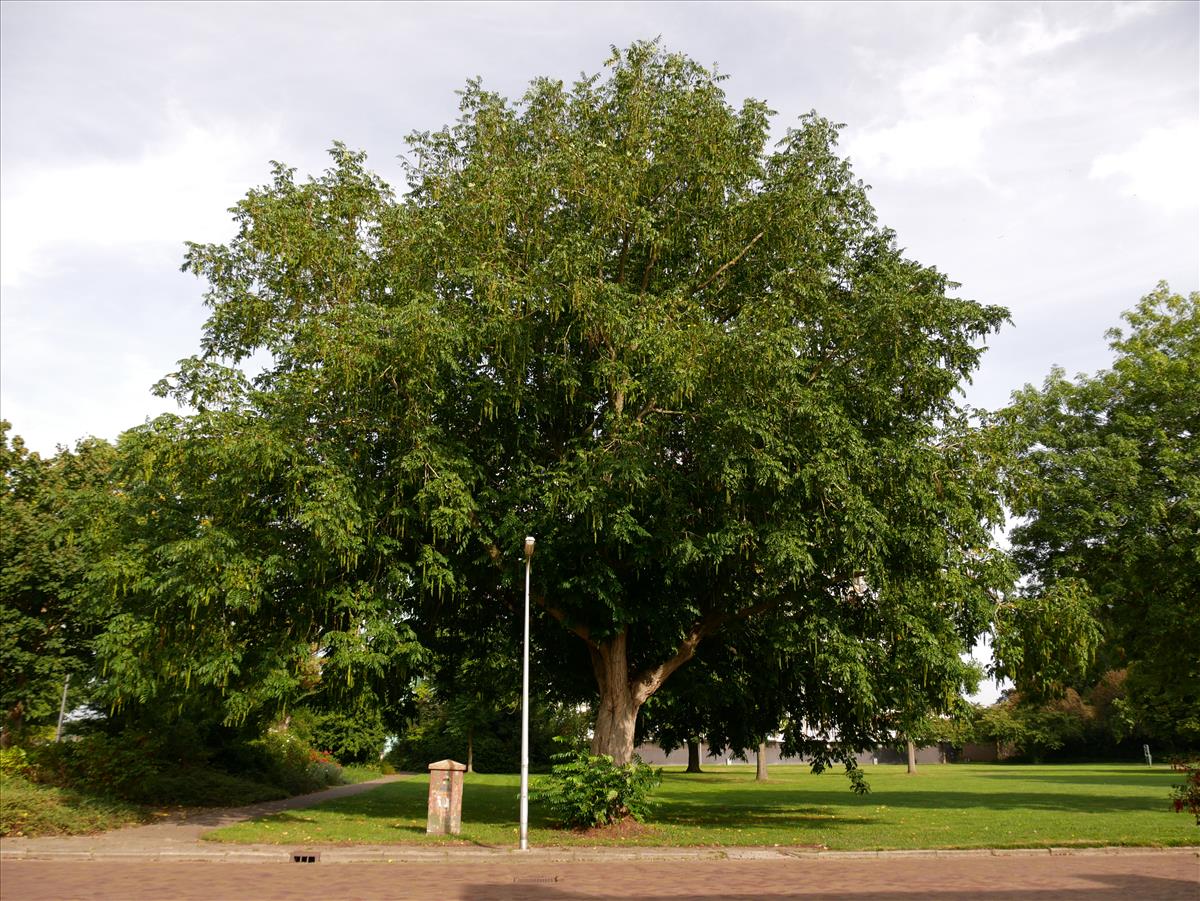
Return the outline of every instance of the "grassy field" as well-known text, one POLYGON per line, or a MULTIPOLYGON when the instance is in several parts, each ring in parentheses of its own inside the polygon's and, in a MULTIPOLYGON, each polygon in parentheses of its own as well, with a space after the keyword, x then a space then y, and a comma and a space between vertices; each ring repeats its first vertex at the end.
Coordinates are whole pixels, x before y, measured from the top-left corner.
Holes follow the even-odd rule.
MULTIPOLYGON (((802 766, 772 766, 770 782, 755 783, 753 767, 713 767, 699 776, 668 769, 645 828, 612 835, 574 833, 550 829, 541 810, 531 805, 530 843, 535 845, 822 846, 835 850, 1120 845, 1200 845, 1200 830, 1190 816, 1172 812, 1168 790, 1182 778, 1165 767, 1125 765, 981 765, 925 766, 910 777, 901 765, 866 768, 872 791, 868 796, 854 796, 840 772, 815 776, 802 766)), ((512 845, 516 844, 518 778, 514 775, 469 775, 464 791, 462 835, 455 837, 425 836, 427 777, 413 777, 364 794, 217 830, 205 837, 216 841, 291 844, 322 842, 512 845)))

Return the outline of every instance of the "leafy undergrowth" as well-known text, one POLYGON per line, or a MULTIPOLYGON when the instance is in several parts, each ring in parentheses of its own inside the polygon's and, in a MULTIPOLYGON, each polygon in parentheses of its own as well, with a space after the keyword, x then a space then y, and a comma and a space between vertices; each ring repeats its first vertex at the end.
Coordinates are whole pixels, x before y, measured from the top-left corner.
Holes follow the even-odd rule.
MULTIPOLYGON (((1172 811, 1169 790, 1178 777, 1166 768, 1128 765, 1035 765, 926 765, 913 777, 905 774, 903 765, 867 767, 871 794, 854 796, 843 776, 832 772, 815 777, 803 766, 773 766, 768 783, 755 783, 753 767, 714 767, 699 776, 668 770, 642 829, 577 832, 552 828, 545 808, 530 807, 530 843, 535 846, 747 846, 826 847, 835 850, 1131 845, 1136 846, 1200 845, 1200 828, 1172 811)), ((358 795, 225 828, 206 835, 210 841, 288 843, 469 844, 512 848, 517 842, 518 776, 468 774, 463 794, 462 833, 458 836, 426 836, 427 778, 413 777, 358 795)))
POLYGON ((139 785, 126 791, 128 800, 150 806, 169 805, 175 807, 233 807, 289 797, 289 792, 278 786, 251 779, 235 776, 207 767, 191 767, 172 772, 161 772, 150 775, 139 785))
POLYGON ((85 796, 70 790, 53 786, 34 784, 16 775, 0 775, 0 836, 15 837, 19 836, 64 835, 95 833, 147 821, 153 815, 148 808, 127 802, 85 796))
POLYGON ((240 806, 304 794, 333 786, 369 780, 382 775, 380 766, 340 767, 328 753, 313 749, 305 742, 287 734, 269 734, 266 738, 225 749, 220 767, 197 754, 191 759, 169 759, 160 740, 136 734, 113 736, 93 732, 70 742, 37 744, 0 750, 0 836, 23 836, 87 834, 199 809, 240 806))

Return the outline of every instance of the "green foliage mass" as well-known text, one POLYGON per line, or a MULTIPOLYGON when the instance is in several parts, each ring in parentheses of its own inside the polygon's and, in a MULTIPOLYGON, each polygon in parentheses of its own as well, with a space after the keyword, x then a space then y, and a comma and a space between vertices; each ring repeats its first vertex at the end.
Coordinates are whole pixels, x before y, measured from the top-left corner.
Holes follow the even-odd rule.
POLYGON ((1143 744, 1149 743, 1157 755, 1167 749, 1159 738, 1147 733, 1138 721, 1127 691, 1128 675, 1127 670, 1115 670, 1102 674, 1094 683, 1079 690, 1069 687, 1051 697, 1012 692, 991 707, 973 709, 957 718, 955 729, 944 737, 960 748, 966 742, 994 743, 1001 756, 1014 759, 1051 761, 1114 760, 1136 761, 1143 759, 1143 744))
POLYGON ((1 743, 6 746, 19 739, 25 725, 52 721, 58 710, 65 677, 75 676, 74 702, 86 697, 87 682, 95 670, 90 642, 101 626, 102 615, 84 594, 86 573, 94 558, 97 535, 103 531, 110 501, 106 486, 114 455, 112 446, 100 441, 82 441, 74 452, 64 449, 48 460, 28 451, 19 437, 9 437, 10 423, 0 421, 0 675, 0 712, 3 716, 1 743))
POLYGON ((549 775, 538 782, 530 797, 532 801, 546 805, 554 822, 569 828, 588 828, 619 823, 627 819, 642 821, 650 810, 650 793, 662 782, 662 771, 649 767, 637 759, 627 766, 617 766, 608 755, 590 755, 584 751, 576 749, 553 755, 554 764, 549 775))
MULTIPOLYGON (((1022 520, 1012 531, 1013 555, 1030 582, 1021 607, 1049 624, 1019 642, 1041 663, 1034 670, 1080 689, 1108 670, 1128 669, 1127 690, 1131 713, 1147 733, 1182 746, 1200 743, 1200 619, 1200 390, 1200 294, 1179 295, 1162 284, 1123 317, 1128 328, 1109 331, 1115 361, 1110 369, 1071 380, 1055 369, 1040 390, 1030 386, 1015 394, 1012 406, 1002 414, 1017 437, 1015 459, 1009 474, 1009 503, 1022 520), (1040 661, 1064 655, 1052 646, 1071 621, 1093 620, 1094 665, 1089 654, 1077 655, 1069 669, 1056 672, 1040 661)), ((1022 612, 1013 623, 1023 633, 1022 612)))
POLYGON ((367 703, 360 703, 356 706, 326 711, 315 716, 311 731, 313 746, 327 751, 339 762, 364 764, 377 762, 383 752, 388 733, 379 707, 367 703))
POLYGON ((99 797, 56 786, 35 783, 18 774, 0 774, 0 837, 83 834, 106 831, 144 821, 151 816, 145 808, 108 797, 99 797))
POLYGON ((402 690, 408 667, 420 652, 412 633, 391 605, 382 603, 388 588, 368 583, 359 564, 315 536, 311 509, 313 486, 291 464, 311 475, 321 467, 303 460, 303 447, 283 447, 280 436, 243 420, 236 411, 202 412, 191 418, 169 416, 122 436, 114 479, 117 486, 113 528, 91 579, 93 601, 106 616, 106 627, 94 643, 102 663, 104 698, 118 713, 128 704, 180 713, 186 705, 219 712, 227 723, 254 722, 264 727, 279 710, 320 692, 331 704, 345 697, 351 707, 364 689, 387 700, 402 690))
POLYGON ((697 649, 737 622, 777 613, 806 673, 803 712, 824 743, 876 734, 895 699, 880 673, 905 672, 914 708, 944 694, 945 636, 963 643, 986 626, 994 572, 987 522, 999 514, 985 457, 953 395, 1007 313, 956 297, 946 275, 906 257, 836 148, 838 125, 809 113, 772 149, 769 107, 756 99, 731 107, 714 73, 653 43, 614 52, 607 72, 569 85, 538 78, 515 103, 468 82, 455 125, 410 136, 406 193, 398 198, 357 153, 335 145, 331 170, 303 183, 285 165, 233 207, 237 234, 226 244, 190 245, 184 267, 208 282, 203 348, 160 387, 198 410, 188 418, 166 417, 123 438, 122 532, 98 580, 117 605, 99 644, 118 701, 205 691, 232 721, 303 696, 320 668, 321 685, 398 684, 440 632, 468 634, 483 622, 514 629, 514 559, 526 534, 536 534, 536 644, 564 700, 599 696, 596 747, 627 758, 637 710, 697 649), (267 364, 252 380, 231 366, 252 357, 267 364), (860 577, 872 587, 864 597, 850 591, 860 577))

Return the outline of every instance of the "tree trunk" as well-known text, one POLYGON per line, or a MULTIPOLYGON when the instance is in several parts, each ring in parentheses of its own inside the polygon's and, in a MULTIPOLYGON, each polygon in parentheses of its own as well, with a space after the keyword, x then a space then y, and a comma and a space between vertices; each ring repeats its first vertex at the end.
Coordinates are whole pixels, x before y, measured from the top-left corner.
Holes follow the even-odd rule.
POLYGON ((22 730, 24 715, 24 706, 23 701, 18 701, 13 707, 8 710, 0 727, 0 748, 6 749, 15 744, 17 737, 22 730))
POLYGON ((907 748, 907 774, 915 774, 917 771, 916 756, 916 750, 913 741, 909 740, 906 742, 907 748))
POLYGON ((473 762, 473 727, 469 727, 467 735, 467 773, 474 773, 473 762))
POLYGON ((768 781, 768 770, 766 754, 767 743, 763 741, 758 744, 756 752, 756 781, 768 781))
POLYGON ((629 691, 628 678, 602 686, 600 700, 591 747, 592 755, 609 755, 617 766, 627 766, 632 760, 636 719, 640 704, 635 706, 629 691))
POLYGON ((705 626, 702 622, 684 637, 675 653, 669 660, 636 673, 630 671, 627 651, 628 627, 604 643, 595 642, 588 637, 586 630, 579 634, 587 641, 599 692, 600 704, 597 712, 591 748, 592 755, 609 755, 618 766, 630 765, 633 755, 635 728, 638 711, 670 675, 694 655, 696 647, 705 633, 705 626))
POLYGON ((623 631, 606 643, 589 645, 600 697, 591 746, 592 755, 609 755, 617 766, 627 766, 632 762, 636 719, 641 706, 660 682, 649 688, 645 676, 636 682, 630 675, 627 654, 627 631, 623 631))
POLYGON ((700 758, 700 746, 698 741, 690 739, 687 743, 688 756, 687 773, 701 773, 700 758))

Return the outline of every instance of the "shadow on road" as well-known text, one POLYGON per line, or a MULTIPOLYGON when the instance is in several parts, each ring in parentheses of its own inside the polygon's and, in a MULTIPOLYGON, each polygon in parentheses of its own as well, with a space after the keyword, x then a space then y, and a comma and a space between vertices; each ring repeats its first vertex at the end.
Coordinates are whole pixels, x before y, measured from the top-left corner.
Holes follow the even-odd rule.
MULTIPOLYGON (((1050 887, 1043 889, 947 889, 943 891, 923 885, 919 894, 912 891, 839 891, 827 893, 800 893, 795 891, 737 894, 715 891, 711 894, 688 894, 689 901, 767 901, 786 898, 809 901, 910 901, 917 897, 948 901, 975 899, 1002 901, 1065 899, 1069 901, 1122 901, 1135 898, 1162 901, 1194 901, 1198 897, 1196 881, 1154 877, 1114 875, 1097 875, 1088 877, 1094 884, 1085 888, 1069 889, 1050 887)), ((481 884, 464 886, 456 897, 466 901, 589 901, 623 896, 606 893, 576 892, 563 883, 541 884, 532 881, 518 881, 511 885, 481 884)), ((635 896, 644 901, 677 901, 680 895, 674 893, 661 895, 641 894, 635 896)))

